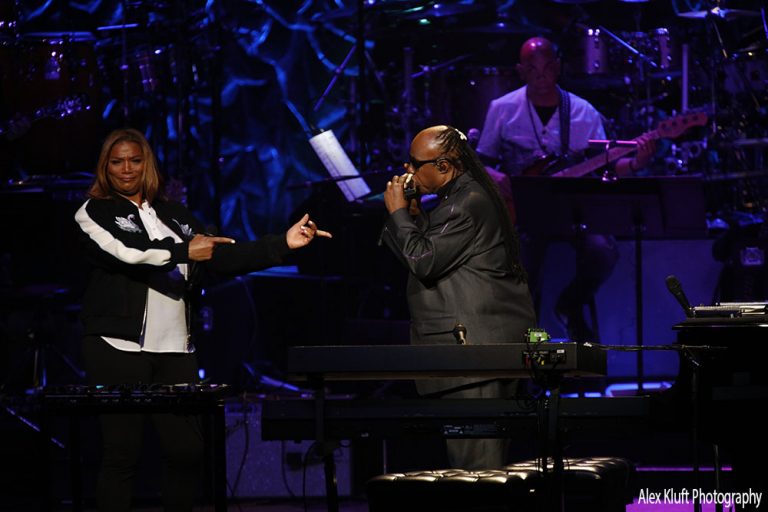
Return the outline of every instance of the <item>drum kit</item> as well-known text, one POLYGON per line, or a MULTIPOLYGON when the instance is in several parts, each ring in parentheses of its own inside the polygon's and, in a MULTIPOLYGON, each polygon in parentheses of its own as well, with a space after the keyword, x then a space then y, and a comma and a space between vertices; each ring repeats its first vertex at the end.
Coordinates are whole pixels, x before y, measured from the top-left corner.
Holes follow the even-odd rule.
MULTIPOLYGON (((748 8, 733 8, 724 2, 712 2, 707 9, 646 17, 622 23, 619 19, 603 24, 588 15, 570 20, 566 29, 548 31, 527 21, 495 20, 474 26, 451 27, 451 31, 466 36, 496 35, 518 40, 542 34, 560 43, 564 66, 562 83, 565 88, 589 99, 610 119, 607 128, 614 138, 630 138, 648 130, 664 118, 693 109, 705 109, 714 122, 710 131, 698 130, 691 136, 700 138, 662 146, 668 157, 658 159, 653 173, 675 175, 696 172, 715 174, 748 171, 763 171, 764 155, 743 155, 732 158, 732 153, 765 153, 768 146, 768 124, 765 119, 768 106, 768 29, 765 24, 766 8, 756 2, 748 8), (614 29, 611 24, 624 28, 633 21, 641 30, 614 29), (729 155, 718 155, 719 148, 729 155)), ((420 68, 415 63, 404 67, 416 71, 406 76, 404 90, 414 92, 407 102, 414 106, 410 112, 414 125, 448 121, 464 131, 482 127, 485 112, 490 101, 522 85, 512 66, 517 59, 507 51, 502 65, 476 64, 478 54, 468 54, 466 45, 458 63, 449 54, 446 59, 420 68)), ((626 2, 627 8, 642 13, 652 2, 626 2)), ((582 0, 561 0, 564 13, 578 4, 596 3, 582 0)))
POLYGON ((204 37, 196 37, 202 30, 202 23, 191 13, 184 22, 192 20, 200 26, 185 24, 183 41, 178 40, 178 30, 166 30, 166 16, 171 17, 163 2, 132 1, 125 3, 122 22, 118 25, 102 26, 90 31, 41 32, 29 30, 18 2, 0 2, 0 142, 4 139, 13 142, 12 147, 11 169, 0 169, 4 176, 7 172, 33 175, 81 171, 91 168, 105 123, 117 125, 135 122, 140 110, 150 110, 146 106, 182 94, 187 95, 208 85, 207 68, 211 51, 204 37))

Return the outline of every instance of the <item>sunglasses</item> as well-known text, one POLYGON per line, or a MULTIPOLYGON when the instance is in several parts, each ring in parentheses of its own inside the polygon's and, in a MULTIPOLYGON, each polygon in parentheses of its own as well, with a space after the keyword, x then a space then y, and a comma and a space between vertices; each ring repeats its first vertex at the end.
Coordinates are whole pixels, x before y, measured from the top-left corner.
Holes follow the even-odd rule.
POLYGON ((414 171, 418 171, 422 166, 429 164, 435 164, 441 160, 446 158, 442 155, 435 159, 427 160, 416 160, 413 156, 409 155, 409 164, 413 167, 414 171))

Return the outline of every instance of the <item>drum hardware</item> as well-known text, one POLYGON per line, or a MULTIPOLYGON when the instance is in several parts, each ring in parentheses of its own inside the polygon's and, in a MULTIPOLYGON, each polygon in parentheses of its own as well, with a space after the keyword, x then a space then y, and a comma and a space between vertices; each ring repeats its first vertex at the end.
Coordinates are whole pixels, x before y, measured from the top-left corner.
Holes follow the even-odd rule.
POLYGON ((132 29, 140 27, 138 23, 128 23, 124 24, 116 25, 101 26, 96 28, 96 32, 104 32, 117 30, 132 29))
POLYGON ((34 122, 46 118, 63 118, 71 116, 77 113, 91 108, 87 94, 80 94, 78 95, 68 96, 53 104, 42 107, 27 115, 19 115, 7 121, 0 123, 0 137, 6 136, 10 139, 18 138, 26 132, 34 122))
POLYGON ((620 45, 623 48, 629 52, 638 59, 638 61, 654 69, 659 69, 660 65, 654 62, 652 58, 631 45, 626 41, 602 25, 598 25, 597 28, 607 35, 620 45))
POLYGON ((584 40, 582 42, 582 50, 584 58, 583 67, 582 71, 588 75, 603 74, 608 72, 608 50, 605 39, 602 35, 600 29, 586 28, 584 40))
MULTIPOLYGON (((664 169, 666 175, 672 175, 687 174, 691 168, 692 161, 702 158, 706 154, 707 146, 707 138, 700 140, 688 141, 684 141, 680 143, 674 142, 670 145, 669 154, 664 160, 664 169)), ((696 166, 697 170, 701 166, 696 166)))
POLYGON ((99 121, 97 110, 101 106, 102 90, 95 45, 96 36, 90 31, 30 31, 22 24, 13 42, 0 42, 0 111, 4 112, 0 119, 0 137, 14 141, 9 157, 4 163, 15 174, 41 174, 82 169, 92 165, 93 143, 99 138, 94 133, 99 121), (58 140, 52 145, 42 141, 58 140), (47 151, 39 151, 44 145, 47 151))
MULTIPOLYGON (((362 4, 365 16, 376 13, 394 15, 398 15, 408 11, 410 7, 418 2, 405 0, 405 1, 394 2, 366 2, 362 4)), ((358 7, 345 7, 323 12, 314 13, 311 17, 311 21, 321 23, 325 23, 340 20, 357 19, 358 7)))
POLYGON ((350 60, 357 50, 357 42, 350 47, 350 48, 342 63, 334 70, 333 75, 330 81, 323 92, 313 106, 313 112, 317 112, 326 98, 333 88, 335 84, 343 73, 348 65, 350 60))
POLYGON ((17 36, 18 20, 18 10, 19 6, 17 1, 9 1, 0 3, 0 39, 7 37, 11 40, 17 36))
POLYGON ((60 306, 62 299, 69 294, 69 289, 57 284, 38 284, 5 291, 0 295, 0 301, 8 310, 15 309, 27 311, 32 313, 24 335, 29 343, 22 360, 0 385, 0 392, 5 391, 23 372, 31 370, 30 381, 21 384, 31 384, 31 391, 37 392, 43 389, 47 384, 48 374, 48 354, 52 354, 71 371, 78 381, 84 380, 85 372, 78 368, 72 360, 53 343, 53 338, 56 334, 56 326, 53 316, 55 308, 60 306))
POLYGON ((419 78, 426 75, 430 75, 436 72, 446 68, 464 60, 465 60, 471 56, 470 54, 464 54, 435 65, 424 65, 420 66, 421 71, 414 73, 410 76, 413 79, 419 78))

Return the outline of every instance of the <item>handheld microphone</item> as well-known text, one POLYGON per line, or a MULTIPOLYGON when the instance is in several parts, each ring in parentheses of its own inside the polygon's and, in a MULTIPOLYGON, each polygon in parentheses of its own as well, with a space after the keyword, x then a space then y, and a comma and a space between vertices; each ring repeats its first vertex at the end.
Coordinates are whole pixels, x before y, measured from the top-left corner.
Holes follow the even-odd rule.
POLYGON ((467 330, 465 326, 461 323, 457 323, 454 328, 452 332, 456 340, 458 345, 466 345, 466 338, 467 330))
MULTIPOLYGON (((408 173, 403 184, 404 189, 403 191, 405 200, 409 202, 420 197, 417 189, 412 185, 413 173, 408 173)), ((384 235, 387 230, 386 222, 380 232, 377 243, 377 246, 383 246, 383 241, 384 235)))
POLYGON ((411 187, 404 189, 404 196, 406 200, 410 202, 411 200, 419 198, 418 197, 418 192, 414 187, 411 187))
POLYGON ((408 173, 403 184, 404 188, 404 196, 406 200, 410 202, 412 200, 418 198, 418 192, 416 188, 412 184, 414 174, 408 173))
POLYGON ((673 275, 670 275, 665 278, 666 285, 671 294, 673 295, 685 312, 686 317, 691 318, 694 316, 694 312, 683 290, 680 282, 677 277, 673 275))

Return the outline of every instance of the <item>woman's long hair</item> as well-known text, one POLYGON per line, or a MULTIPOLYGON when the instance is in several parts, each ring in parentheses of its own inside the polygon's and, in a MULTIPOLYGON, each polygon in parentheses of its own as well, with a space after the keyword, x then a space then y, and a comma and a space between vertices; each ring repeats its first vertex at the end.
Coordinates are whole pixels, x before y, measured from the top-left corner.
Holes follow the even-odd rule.
POLYGON ((96 169, 94 181, 88 191, 88 197, 103 199, 117 196, 110 183, 107 168, 112 149, 118 144, 125 142, 135 143, 140 146, 145 166, 143 175, 142 198, 151 204, 155 199, 159 197, 162 186, 162 180, 154 153, 144 135, 137 130, 130 128, 113 130, 106 138, 102 146, 96 169))
POLYGON ((444 130, 438 133, 436 139, 442 150, 461 171, 469 173, 487 193, 493 204, 498 218, 501 224, 502 234, 508 259, 512 273, 520 282, 526 282, 526 274, 520 261, 519 242, 516 230, 513 225, 507 208, 503 200, 498 187, 487 172, 474 149, 469 144, 467 138, 462 132, 452 126, 446 126, 444 130))

